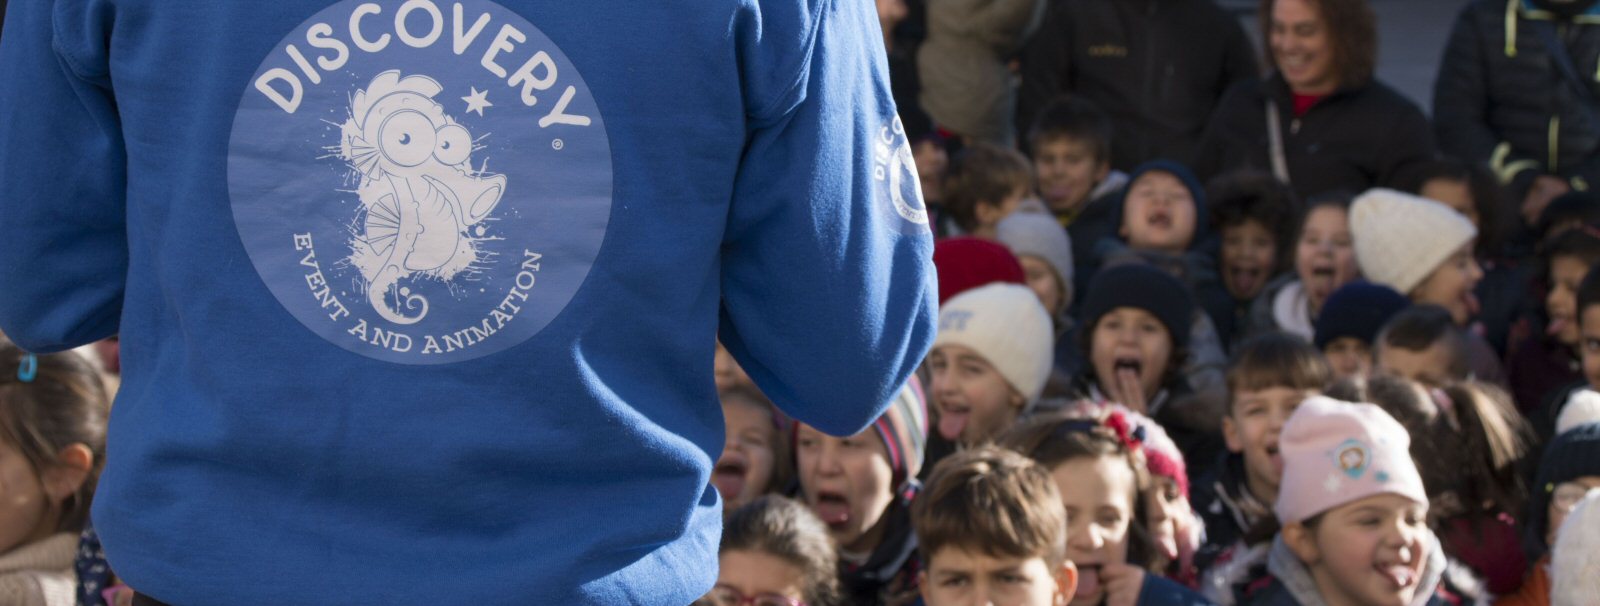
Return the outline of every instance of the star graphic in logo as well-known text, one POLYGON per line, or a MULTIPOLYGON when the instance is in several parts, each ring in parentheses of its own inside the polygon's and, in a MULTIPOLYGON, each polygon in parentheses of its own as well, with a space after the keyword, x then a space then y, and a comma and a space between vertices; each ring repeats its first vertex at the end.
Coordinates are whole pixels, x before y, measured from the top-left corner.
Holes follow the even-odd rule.
POLYGON ((1335 474, 1330 474, 1324 482, 1323 486, 1328 493, 1337 493, 1342 486, 1342 480, 1335 474))
POLYGON ((471 87, 472 94, 460 98, 468 104, 466 112, 475 112, 480 116, 484 115, 483 109, 487 107, 491 107, 494 105, 487 100, 487 90, 479 92, 475 87, 471 87))

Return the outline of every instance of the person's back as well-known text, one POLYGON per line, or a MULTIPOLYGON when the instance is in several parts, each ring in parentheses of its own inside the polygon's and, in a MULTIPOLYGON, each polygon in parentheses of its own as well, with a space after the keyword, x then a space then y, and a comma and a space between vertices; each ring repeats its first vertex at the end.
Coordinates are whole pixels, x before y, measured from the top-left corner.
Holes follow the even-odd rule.
POLYGON ((707 479, 723 438, 711 367, 717 334, 769 397, 792 416, 831 433, 853 434, 876 417, 925 353, 933 334, 931 243, 910 152, 894 114, 872 5, 832 0, 754 0, 716 5, 553 1, 176 3, 111 0, 59 0, 10 6, 0 59, 0 322, 23 347, 51 352, 120 332, 125 364, 108 460, 93 516, 113 566, 136 590, 171 603, 502 603, 689 603, 713 584, 721 506, 707 479))

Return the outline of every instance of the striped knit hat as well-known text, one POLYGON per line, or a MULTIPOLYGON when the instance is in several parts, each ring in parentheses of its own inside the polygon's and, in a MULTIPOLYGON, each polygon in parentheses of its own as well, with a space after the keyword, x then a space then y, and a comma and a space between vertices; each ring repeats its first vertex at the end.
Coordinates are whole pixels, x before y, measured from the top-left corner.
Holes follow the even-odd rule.
POLYGON ((873 423, 872 427, 885 444, 893 471, 893 482, 897 492, 903 493, 916 490, 912 483, 918 476, 924 461, 928 422, 926 398, 917 378, 913 375, 895 397, 889 408, 873 423))

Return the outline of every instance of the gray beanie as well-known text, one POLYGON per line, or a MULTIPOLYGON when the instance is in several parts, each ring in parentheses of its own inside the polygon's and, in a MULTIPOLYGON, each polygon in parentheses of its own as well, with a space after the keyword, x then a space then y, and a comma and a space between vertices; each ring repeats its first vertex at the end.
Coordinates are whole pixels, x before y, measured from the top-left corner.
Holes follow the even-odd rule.
MULTIPOLYGON (((1063 288, 1063 306, 1068 308, 1073 300, 1074 269, 1071 242, 1066 230, 1050 215, 1032 212, 1014 212, 997 224, 997 238, 1017 256, 1030 255, 1044 260, 1053 267, 1063 288)), ((1057 310, 1048 310, 1054 315, 1057 310)))

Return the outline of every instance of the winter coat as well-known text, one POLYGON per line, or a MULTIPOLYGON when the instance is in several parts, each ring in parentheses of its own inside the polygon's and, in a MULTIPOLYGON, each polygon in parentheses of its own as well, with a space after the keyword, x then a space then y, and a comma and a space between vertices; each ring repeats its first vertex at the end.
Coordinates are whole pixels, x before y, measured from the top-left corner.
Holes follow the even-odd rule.
POLYGON ((1242 331, 1244 338, 1271 331, 1281 331, 1301 337, 1308 342, 1314 341, 1315 318, 1311 317, 1309 306, 1303 285, 1296 274, 1291 273, 1280 277, 1269 283, 1251 305, 1248 327, 1242 331))
POLYGON ((1194 483, 1192 491, 1193 508, 1202 518, 1206 531, 1205 543, 1196 555, 1195 562, 1202 574, 1202 589, 1214 599, 1222 595, 1210 592, 1213 569, 1239 560, 1252 546, 1245 544, 1246 535, 1256 525, 1273 517, 1272 503, 1262 503, 1248 490, 1242 454, 1230 452, 1224 455, 1209 475, 1194 483))
POLYGON ((1511 393, 1518 409, 1525 414, 1533 414, 1552 392, 1583 378, 1581 360, 1572 348, 1561 343, 1553 337, 1545 336, 1542 323, 1532 322, 1534 328, 1526 338, 1512 347, 1507 358, 1506 372, 1511 393))
POLYGON ((17 547, 0 556, 0 603, 9 606, 72 606, 75 602, 77 581, 73 565, 79 542, 79 533, 57 533, 45 539, 17 547))
POLYGON ((1026 133, 1036 115, 1057 96, 1067 93, 1082 96, 1106 112, 1113 124, 1112 167, 1125 171, 1153 158, 1190 159, 1218 99, 1233 84, 1254 79, 1259 72, 1255 52, 1237 19, 1208 0, 1052 0, 1042 26, 1023 51, 1018 113, 1018 131, 1026 133))
POLYGON ((1549 557, 1545 556, 1528 573, 1520 589, 1515 593, 1502 596, 1494 602, 1494 606, 1551 606, 1551 581, 1549 568, 1550 564, 1549 557))
POLYGON ((953 132, 1004 145, 1013 143, 1013 110, 1016 104, 1015 79, 1006 62, 1020 51, 1026 39, 1039 25, 1046 4, 1045 0, 940 0, 928 4, 929 35, 918 51, 918 71, 921 82, 921 106, 935 122, 953 132))
POLYGON ((1436 155, 1430 124, 1417 105, 1390 87, 1375 80, 1360 86, 1343 88, 1326 97, 1297 118, 1293 112, 1293 94, 1280 74, 1274 73, 1264 81, 1237 85, 1222 98, 1207 128, 1192 167, 1203 182, 1230 170, 1249 168, 1271 172, 1273 168, 1266 110, 1269 101, 1275 104, 1291 186, 1301 199, 1332 191, 1357 193, 1376 186, 1400 189, 1416 179, 1413 173, 1436 155))
POLYGON ((1447 44, 1435 83, 1433 114, 1441 148, 1449 154, 1489 167, 1512 190, 1512 200, 1520 201, 1534 177, 1543 174, 1560 176, 1579 190, 1600 182, 1600 125, 1595 118, 1600 106, 1584 100, 1558 67, 1538 29, 1552 26, 1592 99, 1600 99, 1600 11, 1591 6, 1588 13, 1573 19, 1560 18, 1526 0, 1476 0, 1461 10, 1447 44))
POLYGON ((917 555, 917 541, 911 525, 909 505, 904 499, 897 499, 886 514, 887 527, 882 541, 863 564, 857 565, 840 560, 840 583, 846 606, 876 606, 888 603, 892 597, 916 594, 921 563, 917 555))

